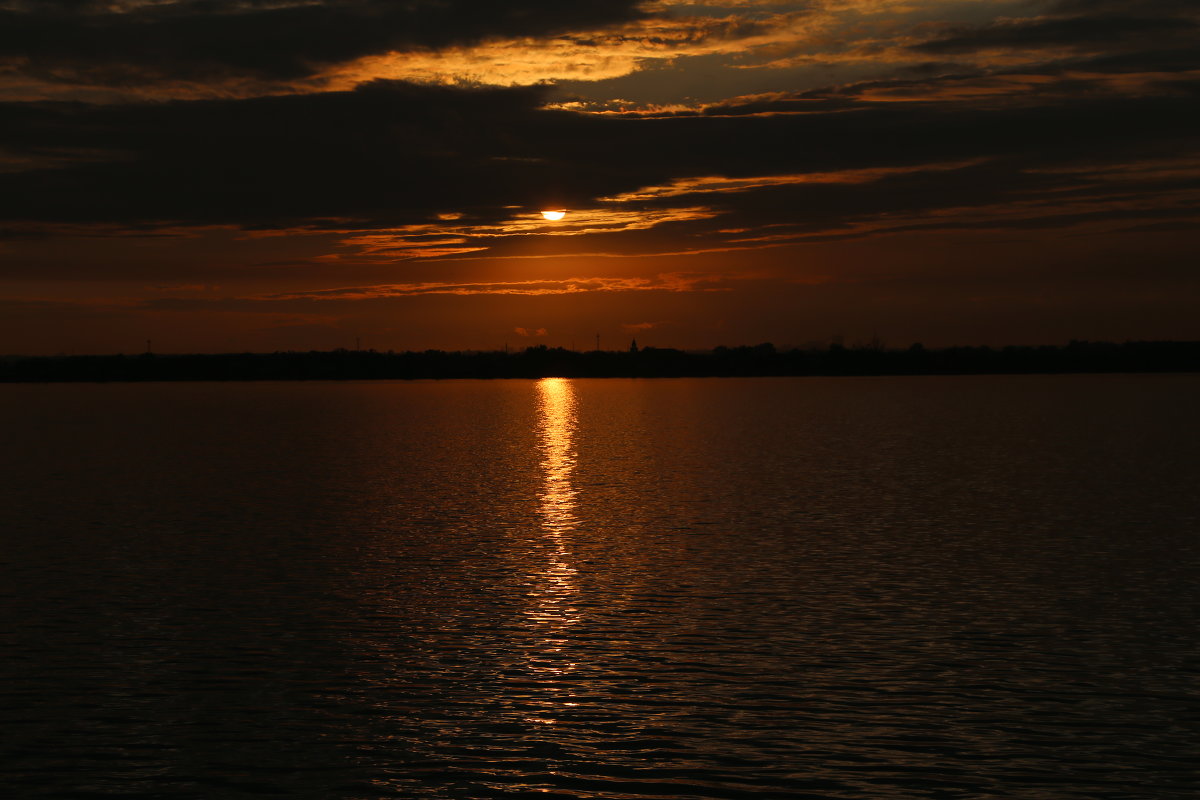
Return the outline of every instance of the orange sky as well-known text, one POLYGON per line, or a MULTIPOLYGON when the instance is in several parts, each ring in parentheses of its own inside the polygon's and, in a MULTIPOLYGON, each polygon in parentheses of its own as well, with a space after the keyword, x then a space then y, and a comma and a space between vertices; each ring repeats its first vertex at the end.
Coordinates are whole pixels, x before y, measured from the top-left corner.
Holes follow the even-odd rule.
POLYGON ((541 344, 583 347, 639 343, 690 348, 771 341, 783 346, 878 336, 891 345, 1057 343, 1072 339, 1200 339, 1196 230, 1200 145, 1193 116, 1200 85, 1200 7, 1186 1, 727 0, 723 2, 383 2, 0 0, 0 354, 138 352, 150 338, 159 352, 373 347, 377 349, 486 349, 541 344), (560 222, 541 217, 548 207, 568 210, 560 222))

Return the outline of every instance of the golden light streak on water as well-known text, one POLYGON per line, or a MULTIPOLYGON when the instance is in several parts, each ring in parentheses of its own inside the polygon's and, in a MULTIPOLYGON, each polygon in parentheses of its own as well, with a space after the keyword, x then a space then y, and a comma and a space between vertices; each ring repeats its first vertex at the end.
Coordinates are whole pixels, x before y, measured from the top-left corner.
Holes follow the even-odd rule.
POLYGON ((568 644, 567 631, 580 619, 577 604, 579 593, 578 575, 570 548, 570 534, 577 528, 576 504, 578 492, 572 481, 576 463, 574 436, 576 424, 576 397, 570 379, 546 378, 536 384, 539 404, 538 443, 541 453, 542 487, 538 497, 538 511, 543 542, 547 545, 545 567, 530 576, 530 604, 525 613, 539 640, 538 648, 529 654, 531 668, 547 677, 564 675, 572 670, 574 665, 565 649, 568 644))
POLYGON ((575 528, 577 523, 575 512, 577 491, 571 482, 576 463, 574 448, 574 432, 576 424, 576 399, 570 379, 560 378, 545 378, 536 383, 539 394, 539 444, 542 454, 543 487, 539 497, 539 513, 542 519, 542 529, 555 541, 562 543, 562 534, 575 528))

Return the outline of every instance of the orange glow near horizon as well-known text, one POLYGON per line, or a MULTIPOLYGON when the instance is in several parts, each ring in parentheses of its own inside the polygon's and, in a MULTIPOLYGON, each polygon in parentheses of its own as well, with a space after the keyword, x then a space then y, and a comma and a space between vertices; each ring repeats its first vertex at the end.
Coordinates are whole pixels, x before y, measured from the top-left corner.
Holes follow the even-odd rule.
POLYGON ((541 211, 541 214, 544 219, 551 221, 558 221, 563 219, 566 214, 566 210, 545 210, 541 211))

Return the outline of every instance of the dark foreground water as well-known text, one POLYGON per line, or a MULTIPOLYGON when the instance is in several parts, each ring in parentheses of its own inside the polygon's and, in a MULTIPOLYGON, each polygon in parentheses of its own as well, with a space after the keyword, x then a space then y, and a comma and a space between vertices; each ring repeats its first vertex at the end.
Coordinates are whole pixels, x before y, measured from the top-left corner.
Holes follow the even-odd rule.
POLYGON ((1200 375, 505 382, 1 386, 0 583, 0 793, 3 797, 304 798, 1192 798, 1200 790, 1197 601, 1200 596, 1200 375))

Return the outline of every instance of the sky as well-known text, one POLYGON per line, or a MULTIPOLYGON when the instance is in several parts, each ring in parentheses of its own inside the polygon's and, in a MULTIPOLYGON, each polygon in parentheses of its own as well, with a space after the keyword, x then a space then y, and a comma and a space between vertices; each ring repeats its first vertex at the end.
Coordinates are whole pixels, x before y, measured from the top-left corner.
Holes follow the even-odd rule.
POLYGON ((483 350, 534 346, 616 349, 638 344, 696 349, 770 341, 783 348, 880 339, 888 346, 1059 344, 1071 340, 1200 339, 1200 102, 1200 5, 1193 0, 645 0, 0 0, 0 354, 118 353, 219 352, 349 348, 483 350))

